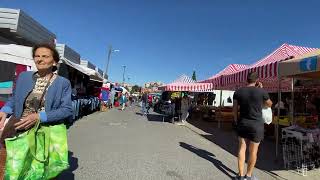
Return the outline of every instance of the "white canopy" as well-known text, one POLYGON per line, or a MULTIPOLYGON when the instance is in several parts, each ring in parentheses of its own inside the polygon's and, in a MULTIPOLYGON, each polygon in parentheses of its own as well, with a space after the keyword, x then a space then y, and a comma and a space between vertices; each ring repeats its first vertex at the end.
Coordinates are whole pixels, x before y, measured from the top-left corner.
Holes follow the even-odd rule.
MULTIPOLYGON (((34 62, 32 56, 32 47, 25 46, 13 44, 8 44, 10 45, 0 45, 0 61, 12 62, 12 63, 30 66, 32 71, 36 71, 37 70, 34 62)), ((91 80, 102 82, 103 81, 103 77, 96 71, 86 67, 82 66, 71 61, 65 58, 62 58, 61 61, 66 64, 89 76, 90 76, 91 80)))
POLYGON ((13 63, 18 64, 29 66, 31 67, 31 70, 36 70, 36 67, 33 60, 32 55, 32 48, 30 47, 12 44, 8 44, 10 45, 0 45, 0 61, 4 61, 13 63))
POLYGON ((103 77, 95 70, 88 68, 84 66, 82 66, 78 64, 74 63, 71 61, 65 58, 61 58, 62 62, 75 69, 91 77, 90 78, 90 79, 96 81, 102 82, 103 81, 103 77))

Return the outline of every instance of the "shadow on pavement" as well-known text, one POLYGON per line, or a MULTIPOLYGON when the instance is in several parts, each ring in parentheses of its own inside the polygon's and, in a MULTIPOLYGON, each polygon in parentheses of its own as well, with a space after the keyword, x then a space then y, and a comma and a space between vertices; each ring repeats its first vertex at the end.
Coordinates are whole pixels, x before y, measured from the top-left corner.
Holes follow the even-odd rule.
POLYGON ((163 122, 172 123, 172 119, 169 117, 165 115, 157 114, 148 114, 147 117, 148 121, 161 122, 163 122))
MULTIPOLYGON (((150 114, 150 113, 146 115, 146 116, 148 120, 148 121, 159 122, 170 122, 171 124, 171 120, 168 116, 159 114, 158 113, 154 113, 150 114)), ((144 116, 143 115, 141 112, 136 112, 136 115, 144 116)))
POLYGON ((61 175, 59 175, 58 179, 63 180, 73 180, 75 179, 73 171, 74 172, 78 167, 78 158, 77 158, 73 156, 73 152, 69 151, 68 153, 69 159, 69 165, 70 165, 69 169, 65 170, 61 175))
POLYGON ((200 149, 189 144, 183 142, 179 142, 181 147, 182 147, 194 153, 200 157, 209 161, 218 169, 226 175, 232 179, 232 178, 236 176, 236 172, 235 172, 231 169, 224 165, 220 160, 216 159, 216 156, 213 154, 205 150, 201 149, 200 149))
MULTIPOLYGON (((188 123, 198 128, 207 133, 207 134, 201 136, 214 143, 235 156, 235 164, 236 162, 238 141, 236 132, 231 128, 231 123, 223 123, 219 129, 217 123, 218 122, 206 122, 202 120, 190 120, 189 118, 188 123)), ((258 158, 257 162, 256 167, 267 172, 271 175, 278 176, 274 173, 270 172, 276 170, 284 170, 283 166, 280 160, 275 158, 275 145, 274 140, 266 138, 260 145, 258 154, 258 158)), ((246 157, 248 157, 248 153, 247 155, 246 157)))

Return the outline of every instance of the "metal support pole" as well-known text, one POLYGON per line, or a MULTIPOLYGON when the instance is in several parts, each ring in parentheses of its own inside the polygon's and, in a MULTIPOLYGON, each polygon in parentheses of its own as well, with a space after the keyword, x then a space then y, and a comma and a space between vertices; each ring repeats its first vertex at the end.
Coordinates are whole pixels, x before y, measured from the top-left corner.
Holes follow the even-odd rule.
POLYGON ((276 154, 276 159, 278 159, 279 151, 279 130, 280 114, 280 110, 281 94, 281 79, 279 76, 278 81, 278 100, 277 115, 277 121, 275 125, 275 129, 276 143, 276 149, 275 156, 276 154))
POLYGON ((105 71, 105 75, 107 76, 107 79, 109 79, 108 73, 108 69, 111 57, 112 51, 112 47, 110 44, 108 52, 107 63, 105 71))
POLYGON ((293 124, 295 124, 294 119, 294 78, 292 78, 291 85, 291 113, 290 111, 291 115, 290 113, 291 126, 293 124))
POLYGON ((221 110, 222 106, 222 92, 224 91, 220 90, 220 98, 219 113, 220 115, 218 121, 218 128, 221 128, 221 124, 222 112, 222 108, 221 110))

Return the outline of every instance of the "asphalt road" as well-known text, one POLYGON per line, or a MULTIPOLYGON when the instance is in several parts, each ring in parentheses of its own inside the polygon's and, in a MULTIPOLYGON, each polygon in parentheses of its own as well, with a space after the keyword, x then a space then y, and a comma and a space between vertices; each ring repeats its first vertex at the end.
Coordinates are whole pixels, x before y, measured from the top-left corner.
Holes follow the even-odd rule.
MULTIPOLYGON (((58 179, 97 180, 203 180, 231 179, 237 171, 236 157, 217 145, 203 138, 187 127, 183 126, 179 126, 166 122, 162 123, 162 118, 156 114, 152 114, 147 117, 140 115, 137 106, 121 111, 117 109, 113 109, 107 112, 97 112, 83 118, 75 123, 69 130, 69 140, 70 160, 71 166, 69 170, 61 175, 58 179)), ((262 180, 276 179, 273 175, 262 170, 256 169, 254 173, 262 180)))

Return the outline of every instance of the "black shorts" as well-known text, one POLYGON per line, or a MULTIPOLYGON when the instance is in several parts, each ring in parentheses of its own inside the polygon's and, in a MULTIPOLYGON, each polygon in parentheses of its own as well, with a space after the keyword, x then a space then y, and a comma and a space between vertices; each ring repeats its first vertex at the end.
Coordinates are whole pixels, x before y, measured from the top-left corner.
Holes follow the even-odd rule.
POLYGON ((258 143, 262 141, 264 137, 264 125, 263 121, 244 120, 241 120, 238 124, 237 128, 237 132, 238 136, 243 138, 247 139, 256 143, 258 143))

